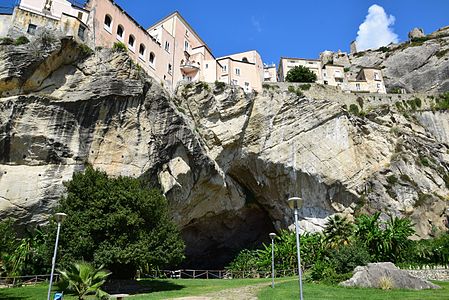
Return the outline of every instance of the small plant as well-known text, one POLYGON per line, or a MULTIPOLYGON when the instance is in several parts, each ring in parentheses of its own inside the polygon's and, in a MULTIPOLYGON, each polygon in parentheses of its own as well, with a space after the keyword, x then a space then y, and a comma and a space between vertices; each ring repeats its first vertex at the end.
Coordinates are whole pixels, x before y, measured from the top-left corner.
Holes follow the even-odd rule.
POLYGON ((220 92, 224 91, 225 87, 226 87, 226 83, 218 81, 215 81, 214 86, 215 84, 215 90, 220 92))
POLYGON ((309 90, 311 88, 311 84, 303 84, 299 86, 300 89, 304 91, 309 90))
POLYGON ((127 48, 125 44, 121 42, 115 42, 112 49, 115 51, 120 52, 126 52, 127 50, 127 48))
POLYGON ((383 290, 390 290, 394 288, 394 284, 392 278, 387 276, 383 276, 379 278, 379 280, 378 287, 383 290))
POLYGON ((383 46, 378 49, 378 50, 384 53, 389 51, 391 50, 387 47, 383 46))
POLYGON ((10 45, 14 44, 14 40, 8 37, 4 37, 6 38, 0 38, 0 45, 10 45))
POLYGON ((87 57, 93 54, 95 52, 92 49, 85 44, 79 44, 80 53, 83 57, 87 57))
POLYGON ((352 114, 357 115, 359 115, 360 111, 358 106, 355 104, 350 104, 349 108, 349 112, 352 114))
POLYGON ((449 51, 449 47, 448 49, 442 50, 439 51, 434 54, 437 56, 437 58, 441 58, 446 55, 449 51))
POLYGON ((21 36, 19 37, 15 40, 14 45, 17 45, 15 46, 26 44, 30 42, 28 38, 24 36, 21 36))
POLYGON ((387 177, 386 180, 389 184, 393 185, 397 183, 398 181, 397 177, 395 175, 391 175, 387 177))
POLYGON ((299 86, 296 90, 294 86, 288 86, 288 92, 295 94, 299 97, 303 97, 304 95, 300 87, 299 86))
POLYGON ((399 87, 392 87, 389 91, 389 93, 394 94, 400 94, 402 93, 402 89, 399 87))
POLYGON ((350 70, 350 68, 349 67, 345 67, 344 70, 344 72, 349 72, 350 70))

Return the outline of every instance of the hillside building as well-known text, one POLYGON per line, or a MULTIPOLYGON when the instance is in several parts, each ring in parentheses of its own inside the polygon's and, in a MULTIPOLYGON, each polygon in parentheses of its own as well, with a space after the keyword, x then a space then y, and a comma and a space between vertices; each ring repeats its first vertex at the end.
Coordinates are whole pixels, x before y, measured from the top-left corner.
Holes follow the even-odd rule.
POLYGON ((0 34, 4 36, 34 35, 44 30, 56 31, 79 40, 92 48, 99 47, 111 48, 117 43, 123 43, 127 49, 131 58, 137 63, 149 74, 170 90, 174 90, 178 83, 185 81, 198 81, 213 82, 217 80, 240 86, 247 92, 255 90, 261 90, 264 77, 264 70, 262 60, 256 50, 230 55, 216 59, 207 45, 187 21, 177 12, 172 13, 147 29, 144 28, 113 0, 88 0, 85 5, 77 5, 75 0, 21 0, 11 15, 0 15, 1 24, 0 29, 0 34))

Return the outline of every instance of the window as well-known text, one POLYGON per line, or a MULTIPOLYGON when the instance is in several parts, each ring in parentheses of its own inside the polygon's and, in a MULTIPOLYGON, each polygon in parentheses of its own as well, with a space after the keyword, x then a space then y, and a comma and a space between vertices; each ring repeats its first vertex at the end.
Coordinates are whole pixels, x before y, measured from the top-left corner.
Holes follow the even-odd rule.
POLYGON ((189 45, 188 41, 185 41, 184 48, 185 51, 189 51, 189 45))
POLYGON ((238 76, 240 76, 240 69, 238 68, 235 69, 235 74, 238 76))
POLYGON ((376 72, 374 74, 374 79, 376 80, 380 80, 379 74, 376 72))
POLYGON ((238 85, 238 80, 233 79, 232 82, 233 85, 238 85))
POLYGON ((225 64, 222 68, 223 73, 224 72, 227 72, 227 67, 225 64))
POLYGON ((359 91, 360 91, 360 84, 358 83, 356 83, 356 90, 359 91))
POLYGON ((78 12, 78 19, 82 20, 83 17, 83 13, 82 12, 78 12))
POLYGON ((245 57, 243 57, 242 60, 242 62, 248 63, 249 62, 247 58, 245 57))
POLYGON ((381 84, 379 83, 377 83, 377 88, 380 89, 381 88, 381 84))
POLYGON ((112 24, 112 19, 110 15, 105 15, 104 22, 104 29, 109 32, 111 32, 112 24))
POLYGON ((122 25, 118 25, 117 30, 117 39, 121 40, 122 42, 124 34, 124 29, 122 25))
POLYGON ((143 59, 144 61, 144 59, 146 48, 144 44, 140 44, 139 47, 139 58, 143 59))
POLYGON ((249 82, 246 82, 245 81, 244 86, 245 91, 249 91, 250 90, 250 86, 249 82))
POLYGON ((185 32, 185 36, 187 36, 188 38, 189 34, 188 30, 187 29, 185 32))
POLYGON ((171 74, 172 74, 172 66, 169 62, 168 67, 168 73, 171 74))
POLYGON ((152 52, 151 51, 149 58, 149 62, 153 67, 155 63, 155 54, 152 52))
POLYGON ((206 62, 205 67, 205 69, 208 69, 208 64, 206 62))
POLYGON ((86 28, 84 26, 80 25, 78 31, 78 37, 82 40, 84 40, 84 37, 86 28))
POLYGON ((129 47, 132 51, 134 49, 135 37, 132 35, 130 35, 128 41, 128 49, 129 47))
POLYGON ((168 52, 170 52, 170 45, 168 41, 166 41, 165 44, 165 50, 168 52))
POLYGON ((28 26, 27 33, 32 34, 30 35, 34 35, 36 31, 37 27, 38 26, 30 23, 28 26))

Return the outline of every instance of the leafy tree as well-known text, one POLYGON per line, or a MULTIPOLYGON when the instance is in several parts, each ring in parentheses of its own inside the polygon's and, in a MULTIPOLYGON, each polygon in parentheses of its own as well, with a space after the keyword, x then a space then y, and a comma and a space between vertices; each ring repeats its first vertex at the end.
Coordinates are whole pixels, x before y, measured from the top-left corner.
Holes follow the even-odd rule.
POLYGON ((294 82, 311 83, 316 82, 317 78, 316 74, 308 68, 303 66, 296 66, 294 67, 288 71, 286 78, 285 78, 287 82, 294 82))
POLYGON ((324 230, 325 240, 331 248, 335 248, 341 245, 346 245, 348 244, 353 233, 353 226, 346 217, 342 217, 339 215, 335 215, 329 218, 327 222, 324 230))
POLYGON ((103 265, 96 269, 92 264, 85 262, 72 263, 66 270, 56 270, 61 274, 61 279, 58 283, 58 287, 64 291, 74 292, 77 295, 79 300, 86 299, 87 294, 95 294, 99 298, 105 298, 108 294, 101 290, 101 286, 105 283, 107 278, 111 273, 103 269, 103 265))
POLYGON ((61 261, 66 264, 79 260, 92 261, 96 265, 104 265, 113 272, 113 277, 132 278, 138 269, 167 267, 178 264, 184 257, 184 245, 178 229, 169 216, 167 200, 159 191, 145 188, 139 180, 127 177, 109 178, 106 173, 87 167, 84 173, 75 173, 72 180, 66 184, 68 195, 61 199, 58 211, 64 212, 68 215, 62 227, 60 241, 60 253, 61 261))

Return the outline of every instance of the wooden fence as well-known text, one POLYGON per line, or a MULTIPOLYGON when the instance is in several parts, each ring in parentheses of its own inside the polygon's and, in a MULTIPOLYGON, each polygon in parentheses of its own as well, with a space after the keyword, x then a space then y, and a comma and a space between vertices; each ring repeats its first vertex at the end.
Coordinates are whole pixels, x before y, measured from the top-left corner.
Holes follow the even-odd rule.
MULTIPOLYGON (((51 275, 49 274, 45 274, 47 275, 30 275, 26 276, 6 277, 0 277, 0 286, 9 287, 13 287, 19 285, 33 285, 42 282, 48 281, 51 275)), ((54 278, 53 276, 55 283, 59 278, 59 274, 54 274, 54 278)))
MULTIPOLYGON (((148 278, 158 278, 193 279, 222 279, 245 278, 267 278, 271 277, 271 271, 258 271, 254 270, 248 271, 241 271, 219 270, 203 270, 185 269, 180 270, 161 270, 153 271, 142 276, 148 278)), ((275 270, 275 277, 281 277, 292 276, 297 275, 297 270, 275 270)))

